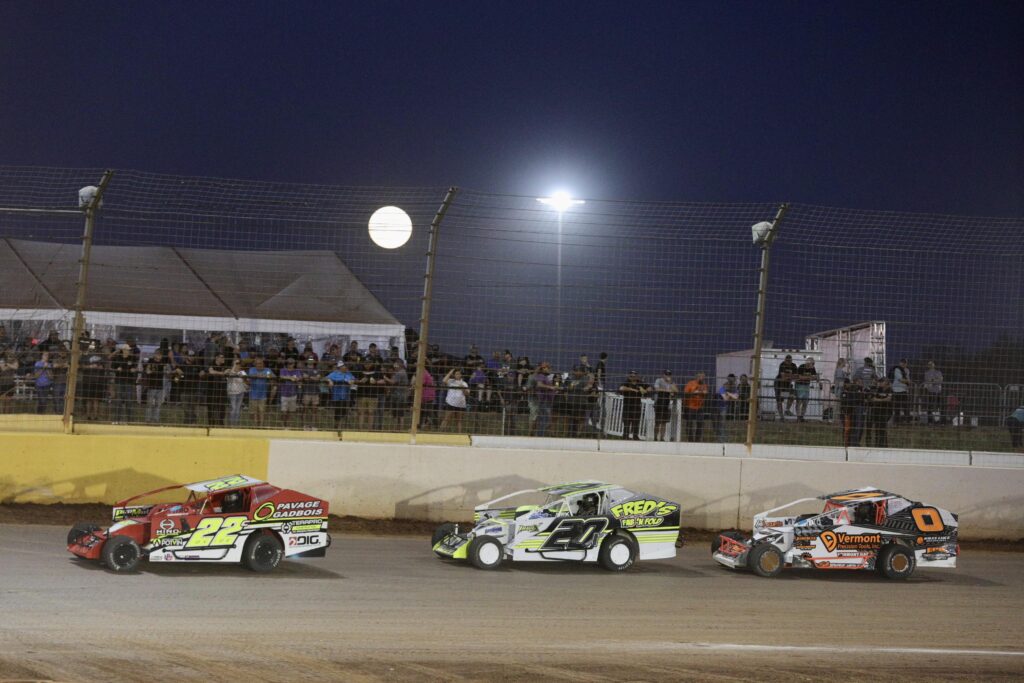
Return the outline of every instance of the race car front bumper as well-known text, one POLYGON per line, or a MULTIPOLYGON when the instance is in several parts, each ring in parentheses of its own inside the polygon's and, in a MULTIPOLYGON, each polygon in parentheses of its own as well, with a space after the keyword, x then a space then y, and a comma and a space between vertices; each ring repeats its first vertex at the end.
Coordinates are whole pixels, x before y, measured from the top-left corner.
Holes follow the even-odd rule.
POLYGON ((450 533, 440 540, 433 548, 434 553, 440 557, 448 559, 466 559, 467 555, 470 538, 466 535, 455 533, 450 533))
POLYGON ((99 559, 103 545, 107 537, 107 533, 99 530, 94 532, 87 532, 80 536, 76 542, 72 543, 67 546, 68 551, 81 558, 94 560, 99 559))
POLYGON ((724 536, 720 536, 720 545, 718 550, 712 554, 713 559, 723 565, 734 569, 739 568, 745 568, 747 565, 747 558, 750 548, 749 544, 724 536))

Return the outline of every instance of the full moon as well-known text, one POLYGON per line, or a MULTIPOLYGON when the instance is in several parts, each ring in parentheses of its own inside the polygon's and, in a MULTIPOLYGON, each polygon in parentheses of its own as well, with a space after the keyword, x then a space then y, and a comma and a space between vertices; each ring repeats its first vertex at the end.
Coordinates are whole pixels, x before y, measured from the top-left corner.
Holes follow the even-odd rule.
POLYGON ((374 212, 370 218, 368 225, 369 235, 373 242, 384 249, 394 249, 402 246, 410 239, 412 231, 412 223, 408 214, 400 208, 393 206, 385 206, 374 212))

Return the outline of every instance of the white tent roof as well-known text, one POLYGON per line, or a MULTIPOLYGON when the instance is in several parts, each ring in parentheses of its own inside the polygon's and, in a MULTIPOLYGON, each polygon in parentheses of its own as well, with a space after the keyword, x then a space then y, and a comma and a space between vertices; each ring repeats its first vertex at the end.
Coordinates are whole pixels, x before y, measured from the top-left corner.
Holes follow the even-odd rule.
MULTIPOLYGON (((393 338, 404 348, 404 327, 356 277, 333 251, 239 251, 136 247, 96 246, 92 247, 85 315, 89 325, 128 326, 165 329, 303 333, 313 336, 345 335, 363 340, 385 340, 393 338)), ((68 319, 74 306, 81 245, 0 239, 0 319, 43 320, 68 319)))

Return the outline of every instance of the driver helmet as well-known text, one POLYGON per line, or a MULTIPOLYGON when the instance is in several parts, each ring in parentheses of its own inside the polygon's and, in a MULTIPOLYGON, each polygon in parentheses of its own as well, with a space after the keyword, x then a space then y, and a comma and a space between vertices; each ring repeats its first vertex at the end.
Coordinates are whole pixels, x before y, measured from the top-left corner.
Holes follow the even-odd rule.
POLYGON ((237 491, 227 492, 223 498, 222 507, 225 512, 240 511, 242 500, 241 493, 237 491))
POLYGON ((578 511, 581 513, 585 511, 596 513, 599 501, 598 495, 594 493, 588 493, 583 496, 580 501, 578 507, 578 511))

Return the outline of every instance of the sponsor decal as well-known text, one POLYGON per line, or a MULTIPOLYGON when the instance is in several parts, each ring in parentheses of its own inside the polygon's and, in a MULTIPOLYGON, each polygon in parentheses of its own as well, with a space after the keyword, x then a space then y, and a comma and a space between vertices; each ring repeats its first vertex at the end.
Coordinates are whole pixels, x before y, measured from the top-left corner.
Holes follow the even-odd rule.
POLYGON ((616 519, 620 519, 628 517, 664 517, 669 515, 678 510, 678 506, 674 504, 663 501, 653 500, 636 500, 634 501, 629 501, 616 505, 611 508, 611 513, 616 519))
POLYGON ((319 545, 321 540, 318 535, 304 535, 300 536, 290 536, 288 544, 290 546, 315 546, 319 545))
POLYGON ((324 516, 322 501, 307 501, 280 503, 267 502, 260 505, 253 513, 253 519, 258 522, 270 520, 274 521, 283 519, 324 516))
POLYGON ((561 520, 541 547, 540 551, 584 550, 594 547, 596 540, 607 528, 609 520, 603 517, 597 518, 568 518, 561 520))
POLYGON ((206 484, 206 490, 213 492, 233 487, 242 486, 247 483, 247 479, 243 476, 234 476, 212 481, 206 484))
MULTIPOLYGON (((320 531, 323 527, 323 523, 319 521, 308 523, 285 523, 283 527, 286 525, 290 527, 289 531, 293 533, 316 531, 320 531)), ((288 531, 284 532, 288 534, 288 531)))
POLYGON ((881 535, 876 533, 860 534, 849 534, 828 530, 821 533, 819 537, 827 552, 832 552, 838 549, 868 549, 877 548, 881 543, 881 535))
POLYGON ((168 552, 164 554, 164 561, 174 561, 175 558, 173 554, 168 552))
POLYGON ((160 522, 159 528, 164 531, 169 531, 175 529, 175 523, 169 519, 165 519, 160 522))
POLYGON ((537 532, 539 529, 537 525, 521 525, 517 528, 521 532, 537 532))
POLYGON ((143 517, 147 515, 152 506, 129 506, 113 509, 113 520, 118 521, 138 517, 143 517))

